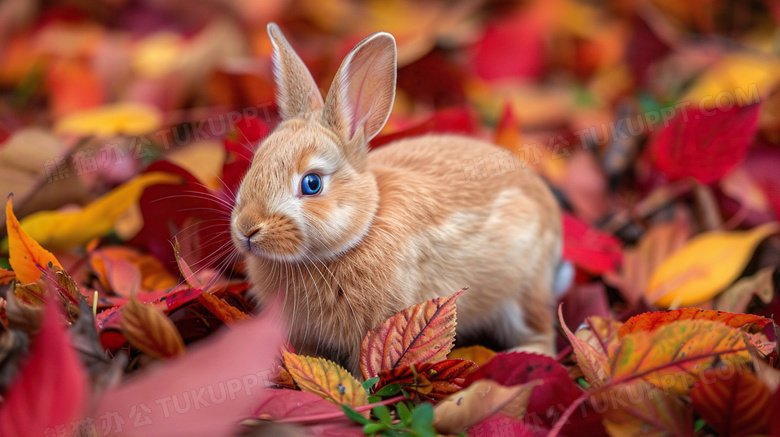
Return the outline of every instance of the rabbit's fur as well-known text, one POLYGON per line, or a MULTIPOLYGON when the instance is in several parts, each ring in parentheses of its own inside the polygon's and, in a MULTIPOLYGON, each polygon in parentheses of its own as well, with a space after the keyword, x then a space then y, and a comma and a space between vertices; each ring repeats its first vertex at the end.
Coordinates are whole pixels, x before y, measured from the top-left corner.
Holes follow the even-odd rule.
POLYGON ((394 101, 396 70, 396 41, 387 33, 375 33, 359 43, 345 59, 324 102, 310 73, 274 23, 268 28, 274 47, 274 70, 278 88, 278 104, 282 118, 280 125, 260 144, 237 197, 230 228, 236 247, 246 253, 251 290, 262 301, 282 294, 292 344, 299 353, 332 358, 358 375, 360 343, 365 333, 402 309, 429 299, 453 294, 463 287, 470 287, 457 301, 458 336, 488 333, 503 347, 521 347, 547 353, 553 353, 552 283, 561 248, 560 211, 548 188, 533 171, 520 169, 476 180, 463 173, 464 160, 477 156, 487 157, 503 149, 480 140, 454 135, 430 135, 401 140, 368 153, 368 143, 384 126, 394 101), (300 187, 302 177, 312 172, 322 176, 323 190, 317 195, 303 195, 300 187))

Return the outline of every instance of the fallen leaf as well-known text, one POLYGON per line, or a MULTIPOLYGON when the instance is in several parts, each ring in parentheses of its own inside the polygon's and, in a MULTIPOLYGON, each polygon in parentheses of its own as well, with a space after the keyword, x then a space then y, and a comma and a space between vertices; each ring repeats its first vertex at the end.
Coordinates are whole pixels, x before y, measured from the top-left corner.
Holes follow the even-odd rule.
POLYGON ((472 345, 474 346, 462 347, 454 349, 447 356, 448 359, 460 359, 469 360, 480 366, 482 366, 491 360, 496 354, 496 352, 481 345, 472 345))
POLYGON ((419 393, 425 398, 438 401, 461 390, 465 385, 466 377, 472 372, 477 369, 477 365, 471 361, 459 359, 448 359, 440 362, 405 366, 392 369, 384 370, 378 374, 380 379, 377 385, 377 390, 387 385, 394 384, 399 384, 405 389, 419 393))
POLYGON ((160 112, 154 107, 139 103, 124 102, 115 103, 92 109, 75 112, 59 119, 55 126, 55 131, 61 134, 69 134, 85 136, 95 136, 101 138, 108 138, 119 135, 134 136, 150 133, 156 130, 161 126, 162 118, 160 112))
POLYGON ((697 308, 684 308, 681 309, 665 311, 649 312, 634 316, 625 322, 619 331, 619 335, 622 337, 628 334, 638 332, 651 332, 665 325, 682 320, 708 320, 720 323, 731 328, 743 328, 749 332, 757 332, 773 320, 759 316, 747 314, 738 314, 712 310, 704 310, 697 308))
POLYGON ((586 319, 584 323, 575 333, 576 337, 592 345, 595 349, 603 351, 607 355, 611 349, 614 348, 619 341, 619 330, 622 328, 623 324, 613 319, 597 316, 593 316, 586 319))
POLYGON ((719 362, 735 365, 749 361, 748 347, 743 339, 743 332, 720 323, 707 320, 681 320, 664 325, 653 331, 639 331, 624 335, 619 342, 609 353, 609 365, 607 372, 611 385, 618 385, 642 379, 663 390, 678 394, 686 394, 692 389, 699 374, 707 368, 719 362))
POLYGON ((295 423, 305 426, 305 436, 314 436, 346 437, 351 436, 360 437, 366 435, 362 432, 362 427, 346 417, 340 407, 331 402, 326 400, 315 394, 298 390, 282 389, 269 389, 266 396, 253 416, 265 421, 274 421, 271 423, 295 423))
POLYGON ((529 413, 545 414, 548 409, 559 404, 567 406, 582 395, 583 391, 576 386, 571 379, 567 370, 552 357, 524 352, 512 352, 508 353, 500 353, 489 362, 467 376, 467 387, 479 380, 488 379, 499 383, 505 386, 513 386, 539 380, 542 384, 536 388, 528 404, 529 413))
POLYGON ((117 295, 129 298, 131 288, 135 281, 140 280, 140 289, 146 291, 170 289, 179 284, 178 279, 166 271, 164 266, 153 256, 125 246, 107 246, 89 252, 89 262, 93 271, 97 276, 105 290, 112 291, 117 295))
POLYGON ((637 304, 646 291, 652 274, 668 257, 682 247, 689 238, 690 230, 687 222, 680 220, 676 220, 653 226, 644 234, 635 248, 627 249, 623 251, 623 262, 620 275, 624 280, 625 285, 623 295, 632 304, 637 304))
POLYGON ((219 318, 224 323, 229 324, 240 320, 244 320, 250 317, 250 315, 243 312, 237 308, 229 304, 223 299, 220 298, 209 292, 203 292, 198 297, 198 301, 210 312, 219 318))
POLYGON ((296 383, 302 390, 314 393, 334 403, 347 405, 351 407, 363 406, 368 403, 366 390, 349 372, 331 361, 320 358, 306 357, 286 352, 283 354, 285 366, 296 383))
POLYGON ((9 261, 18 281, 22 284, 35 283, 41 277, 42 273, 41 269, 45 268, 50 264, 62 267, 52 253, 42 248, 40 244, 26 233, 13 213, 12 196, 8 196, 6 207, 6 221, 8 237, 9 255, 10 253, 9 261))
POLYGON ((564 321, 562 311, 562 306, 559 306, 558 314, 561 326, 564 332, 572 346, 580 368, 588 382, 597 388, 607 385, 612 377, 608 372, 609 366, 608 353, 603 350, 599 347, 596 347, 588 342, 579 338, 573 334, 564 321))
POLYGON ((67 148, 63 141, 42 128, 23 128, 15 131, 9 139, 0 145, 0 169, 2 169, 3 177, 0 181, 0 193, 14 193, 18 202, 23 202, 36 191, 40 189, 39 185, 47 180, 54 181, 57 174, 51 170, 56 167, 56 160, 64 158, 67 154, 67 148), (29 147, 32 143, 36 147, 29 147))
POLYGON ((691 399, 694 410, 711 426, 721 435, 736 436, 744 436, 766 434, 769 430, 769 417, 767 413, 769 409, 770 391, 747 367, 719 366, 705 370, 699 375, 699 379, 691 392, 691 399))
POLYGON ((519 385, 508 387, 503 386, 496 382, 488 380, 479 380, 467 388, 443 400, 435 406, 433 425, 439 433, 450 435, 461 433, 468 427, 476 424, 489 417, 511 403, 516 403, 520 410, 524 410, 532 394, 534 388, 542 382, 535 380, 519 385))
POLYGON ((455 301, 465 290, 461 290, 452 296, 436 298, 408 308, 385 321, 366 335, 361 345, 360 367, 364 378, 369 379, 382 371, 407 365, 443 361, 451 350, 454 342, 456 319, 456 310, 455 301))
POLYGON ((765 304, 770 303, 774 296, 776 286, 773 277, 777 267, 772 266, 763 268, 753 275, 748 277, 741 278, 715 299, 714 307, 718 310, 732 312, 745 312, 753 298, 756 297, 765 304))
POLYGON ((659 389, 640 380, 628 384, 612 387, 601 396, 595 395, 591 397, 596 409, 604 409, 604 426, 610 436, 662 436, 689 437, 693 436, 693 418, 690 404, 684 403, 679 397, 659 389))
POLYGON ((371 147, 376 148, 391 142, 405 138, 409 138, 431 133, 448 133, 473 134, 476 132, 477 124, 473 114, 468 107, 463 106, 445 109, 437 112, 427 119, 414 126, 398 131, 376 136, 371 142, 371 147))
POLYGON ((758 243, 770 235, 778 231, 779 227, 776 222, 771 222, 748 231, 713 231, 700 234, 693 238, 682 248, 666 259, 654 272, 649 283, 646 298, 660 307, 681 306, 690 306, 707 301, 726 288, 743 270, 758 243))
POLYGON ((76 212, 43 211, 29 215, 23 219, 21 225, 30 235, 34 239, 44 246, 54 249, 66 249, 76 246, 83 246, 96 237, 103 235, 111 230, 118 217, 122 214, 132 205, 136 203, 145 189, 151 185, 179 182, 178 176, 160 172, 143 174, 116 188, 76 212))
POLYGON ((143 352, 157 358, 168 358, 183 355, 185 350, 184 344, 181 336, 171 320, 160 310, 151 306, 139 303, 135 298, 131 298, 129 302, 123 307, 121 323, 121 331, 131 344, 143 352))
POLYGON ((563 214, 563 226, 564 240, 562 257, 572 262, 577 266, 593 274, 600 274, 617 270, 622 260, 622 254, 620 242, 613 236, 593 229, 586 223, 569 214, 563 214))
POLYGON ((738 51, 731 54, 727 54, 714 65, 708 68, 687 91, 680 100, 686 102, 694 102, 698 105, 708 108, 722 105, 730 99, 732 104, 743 105, 755 103, 764 96, 767 96, 780 79, 777 73, 780 62, 773 57, 762 56, 744 51, 738 51), (719 100, 718 97, 726 95, 719 100))
POLYGON ((16 279, 16 274, 11 270, 4 269, 0 269, 0 286, 8 284, 12 281, 16 279))
POLYGON ((668 124, 654 135, 650 141, 649 150, 657 167, 670 179, 675 180, 692 177, 704 184, 715 182, 743 161, 747 155, 748 148, 756 134, 759 109, 758 103, 745 106, 733 106, 726 109, 706 109, 702 107, 688 107, 682 110, 670 120, 668 124))
POLYGON ((46 435, 57 426, 69 425, 83 413, 88 404, 89 385, 82 365, 73 348, 72 342, 65 329, 59 306, 53 299, 49 299, 45 307, 41 328, 34 341, 26 361, 22 366, 19 373, 9 387, 0 406, 0 436, 33 436, 46 435))
POLYGON ((487 24, 483 38, 473 46, 471 63, 477 76, 487 80, 497 80, 510 78, 535 78, 543 73, 545 65, 545 46, 544 35, 559 9, 549 4, 545 6, 530 4, 512 13, 507 14, 487 24), (522 56, 508 56, 509 53, 522 53, 522 56))

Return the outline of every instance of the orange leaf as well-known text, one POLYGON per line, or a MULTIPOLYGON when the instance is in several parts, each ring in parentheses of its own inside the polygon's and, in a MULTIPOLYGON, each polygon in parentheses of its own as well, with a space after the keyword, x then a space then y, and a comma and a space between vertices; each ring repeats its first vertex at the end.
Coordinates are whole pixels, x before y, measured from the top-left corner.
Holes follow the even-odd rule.
POLYGON ((626 334, 614 348, 610 350, 608 375, 614 385, 640 380, 644 380, 666 391, 681 394, 689 392, 701 372, 717 362, 724 362, 734 364, 748 362, 750 358, 743 332, 729 327, 721 323, 708 320, 680 320, 660 327, 650 332, 640 331, 626 334))
POLYGON ((710 425, 717 430, 720 435, 741 436, 765 434, 769 431, 768 414, 770 407, 770 390, 745 367, 736 367, 731 366, 711 368, 703 372, 691 393, 691 397, 694 409, 710 425))
POLYGON ((174 238, 174 253, 178 268, 188 285, 192 288, 203 288, 203 284, 200 280, 192 270, 186 261, 181 255, 180 251, 180 247, 178 239, 174 238))
POLYGON ((734 328, 749 327, 749 325, 753 325, 758 328, 762 328, 772 321, 771 320, 760 316, 744 314, 738 314, 712 310, 705 310, 697 308, 685 308, 677 310, 650 312, 631 317, 620 329, 619 334, 621 337, 629 333, 645 331, 652 331, 660 327, 679 320, 710 320, 724 324, 729 327, 734 328))
POLYGON ((183 355, 185 349, 182 337, 170 319, 160 310, 152 306, 141 304, 133 296, 123 308, 121 327, 122 332, 131 344, 146 354, 159 358, 165 358, 183 355))
POLYGON ((595 345, 574 335, 563 320, 561 304, 558 311, 559 313, 560 324, 564 331, 572 346, 580 368, 588 382, 595 387, 600 387, 606 385, 609 381, 609 376, 607 372, 608 366, 608 360, 607 351, 603 350, 600 345, 595 345))
POLYGON ((41 247, 36 241, 29 237, 21 227, 19 222, 13 212, 12 195, 9 195, 7 200, 6 209, 6 215, 9 251, 9 262, 18 280, 22 284, 27 284, 36 282, 42 275, 40 268, 46 268, 50 263, 61 268, 62 267, 54 255, 41 247))
POLYGON ((309 357, 283 352, 285 366, 296 383, 302 390, 319 395, 325 399, 338 404, 344 404, 353 407, 363 406, 368 403, 366 390, 350 373, 340 366, 326 359, 309 357))
POLYGON ((496 355, 496 352, 481 345, 473 345, 475 346, 462 347, 452 350, 448 356, 449 359, 462 359, 469 360, 480 366, 485 364, 496 355))
POLYGON ((198 301, 210 312, 226 324, 249 318, 249 315, 241 311, 237 308, 229 304, 223 299, 220 298, 209 292, 204 292, 198 296, 198 301))
POLYGON ((377 385, 377 389, 387 385, 396 383, 411 391, 415 391, 428 398, 435 400, 440 400, 461 390, 465 382, 465 377, 477 368, 476 364, 470 360, 451 359, 433 363, 426 363, 418 365, 411 365, 384 370, 378 375, 380 379, 377 385))
POLYGON ((618 331, 623 325, 619 322, 612 319, 595 316, 586 318, 584 326, 578 328, 575 334, 576 337, 590 344, 595 348, 601 351, 605 354, 619 341, 618 331))
POLYGON ((16 279, 16 275, 13 270, 0 269, 0 286, 5 285, 16 279))
POLYGON ((604 409, 604 426, 610 436, 676 436, 687 437, 692 436, 693 424, 690 405, 683 402, 680 397, 663 391, 643 381, 639 380, 631 383, 611 388, 607 391, 602 392, 591 397, 596 409, 604 409))
POLYGON ((369 379, 385 370, 412 364, 443 361, 451 350, 454 342, 456 321, 456 310, 455 301, 465 290, 461 290, 452 296, 436 298, 408 308, 392 317, 367 334, 361 345, 360 368, 365 379, 369 379))
POLYGON ((107 290, 113 291, 117 295, 128 297, 130 292, 130 288, 136 281, 140 280, 140 289, 146 291, 174 288, 178 284, 178 280, 165 269, 161 262, 151 255, 141 253, 129 247, 117 246, 111 246, 91 251, 89 261, 93 270, 98 277, 103 287, 107 290))

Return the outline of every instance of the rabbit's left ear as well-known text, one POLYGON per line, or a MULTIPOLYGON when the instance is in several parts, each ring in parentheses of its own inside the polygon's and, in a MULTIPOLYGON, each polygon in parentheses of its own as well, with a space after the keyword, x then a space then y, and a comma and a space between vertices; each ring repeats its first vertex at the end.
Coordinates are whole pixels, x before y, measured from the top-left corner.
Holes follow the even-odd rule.
POLYGON ((396 47, 394 38, 389 33, 379 32, 369 36, 359 43, 347 56, 342 63, 325 100, 322 119, 349 145, 357 136, 362 136, 361 146, 378 134, 386 122, 391 112, 395 95, 396 75, 396 47))
POLYGON ((308 112, 317 110, 323 107, 323 101, 322 96, 311 74, 303 62, 290 45, 279 28, 275 23, 269 23, 267 28, 273 47, 273 68, 275 80, 277 87, 277 103, 282 119, 292 118, 308 112))

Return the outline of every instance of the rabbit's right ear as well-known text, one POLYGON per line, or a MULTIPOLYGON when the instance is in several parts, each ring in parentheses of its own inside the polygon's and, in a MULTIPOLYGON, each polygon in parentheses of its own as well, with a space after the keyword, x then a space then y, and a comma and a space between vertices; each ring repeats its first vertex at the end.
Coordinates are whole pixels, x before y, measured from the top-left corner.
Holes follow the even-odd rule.
POLYGON ((272 59, 274 76, 277 87, 277 103, 282 119, 292 118, 323 107, 323 98, 311 74, 303 62, 286 40, 278 26, 274 23, 269 23, 267 28, 273 47, 273 55, 272 59))

